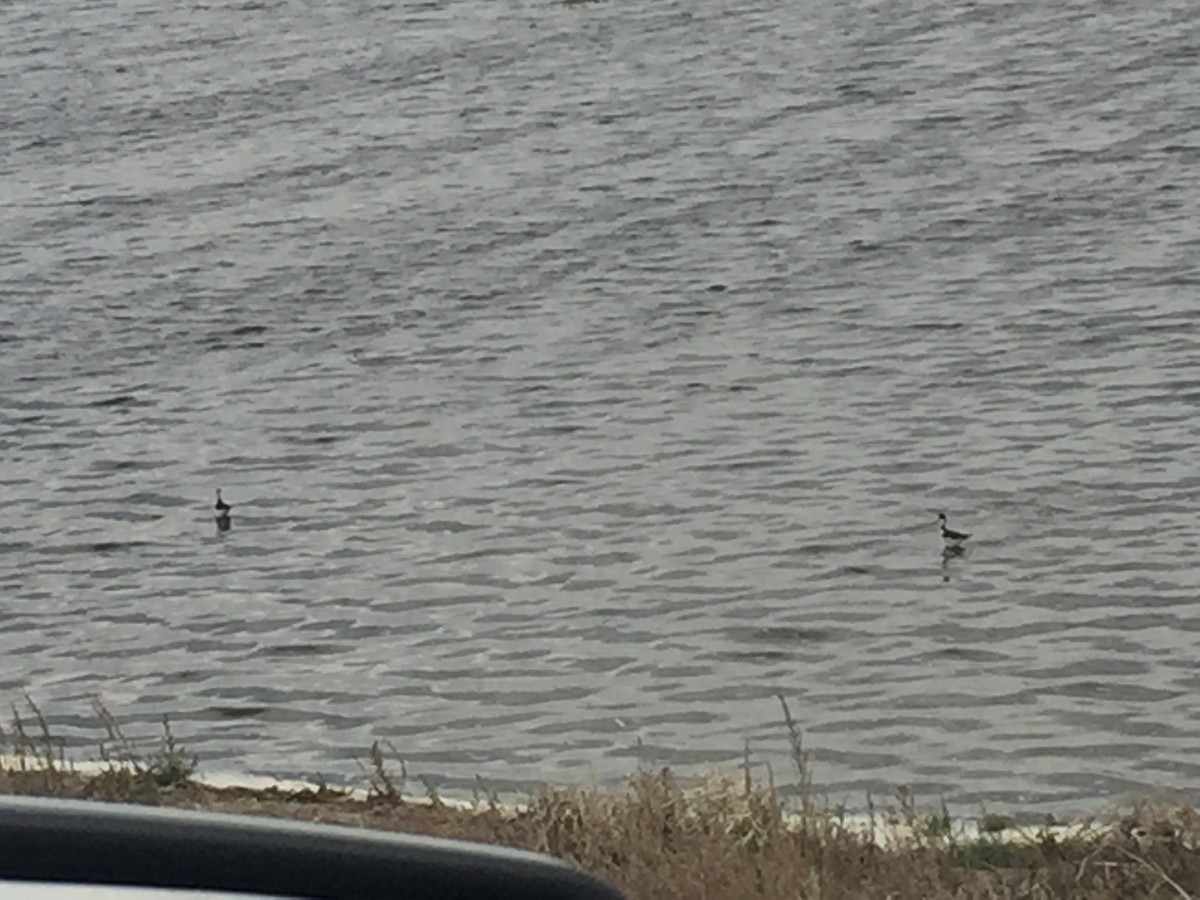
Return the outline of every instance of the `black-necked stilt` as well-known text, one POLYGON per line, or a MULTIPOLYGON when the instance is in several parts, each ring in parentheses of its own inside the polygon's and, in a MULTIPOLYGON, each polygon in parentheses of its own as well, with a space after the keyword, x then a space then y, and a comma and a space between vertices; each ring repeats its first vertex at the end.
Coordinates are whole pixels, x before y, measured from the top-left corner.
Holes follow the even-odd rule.
POLYGON ((215 518, 218 530, 223 532, 228 531, 231 527, 231 512, 232 506, 223 501, 222 496, 221 489, 216 489, 216 502, 214 505, 216 512, 215 518))
POLYGON ((945 543, 948 548, 959 548, 961 544, 971 536, 969 533, 964 533, 953 530, 947 527, 947 518, 944 512, 939 512, 938 517, 941 534, 945 543))

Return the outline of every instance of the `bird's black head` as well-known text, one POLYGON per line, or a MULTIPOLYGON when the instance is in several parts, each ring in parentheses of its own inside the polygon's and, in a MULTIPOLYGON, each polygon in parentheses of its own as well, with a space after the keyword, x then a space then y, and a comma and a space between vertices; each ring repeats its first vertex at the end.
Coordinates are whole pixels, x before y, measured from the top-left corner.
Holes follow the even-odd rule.
POLYGON ((943 524, 946 522, 947 518, 944 512, 938 512, 938 520, 943 524))

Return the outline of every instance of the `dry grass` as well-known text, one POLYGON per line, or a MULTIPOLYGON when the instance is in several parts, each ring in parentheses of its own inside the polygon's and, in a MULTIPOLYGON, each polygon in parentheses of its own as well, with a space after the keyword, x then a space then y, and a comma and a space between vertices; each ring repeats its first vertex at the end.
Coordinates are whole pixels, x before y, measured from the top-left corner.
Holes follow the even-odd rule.
MULTIPOLYGON (((53 737, 44 717, 27 697, 28 713, 15 712, 11 728, 0 732, 11 762, 0 768, 0 792, 49 795, 216 810, 445 836, 538 850, 562 857, 613 882, 633 900, 774 898, 931 900, 981 898, 1078 898, 1082 900, 1200 897, 1200 817, 1192 810, 1143 805, 1077 837, 1061 837, 1045 827, 1020 840, 989 833, 986 821, 974 836, 957 835, 946 811, 921 812, 904 791, 889 809, 873 813, 870 830, 848 822, 815 803, 809 790, 794 808, 786 808, 775 788, 745 779, 715 779, 686 786, 668 770, 635 772, 621 788, 543 788, 518 809, 504 807, 484 791, 469 809, 443 803, 434 794, 417 803, 403 793, 407 773, 390 765, 383 747, 376 743, 366 757, 368 792, 356 796, 324 787, 294 791, 212 787, 193 779, 195 763, 176 742, 165 719, 163 734, 148 752, 137 752, 103 705, 94 704, 103 734, 100 771, 85 776, 64 763, 63 743, 53 737)), ((807 755, 785 705, 785 719, 802 785, 811 784, 807 755)), ((993 821, 996 832, 1008 823, 993 821)))

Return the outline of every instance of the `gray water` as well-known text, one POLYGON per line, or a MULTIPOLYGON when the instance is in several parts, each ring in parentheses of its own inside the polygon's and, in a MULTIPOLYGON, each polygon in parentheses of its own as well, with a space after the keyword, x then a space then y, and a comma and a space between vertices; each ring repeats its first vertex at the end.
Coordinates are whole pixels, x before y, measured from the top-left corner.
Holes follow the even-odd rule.
POLYGON ((133 734, 151 735, 164 711, 205 770, 363 781, 359 763, 374 738, 391 740, 410 769, 449 792, 470 790, 477 774, 500 790, 625 775, 641 762, 692 773, 738 766, 748 740, 756 769, 787 781, 787 743, 776 693, 785 695, 813 753, 816 786, 851 806, 900 784, 963 808, 1079 809, 1134 791, 1200 788, 1197 576, 1200 137, 1196 83, 1200 20, 1187 2, 784 4, 714 0, 391 4, 216 1, 207 6, 13 1, 0 8, 0 334, 0 696, 31 695, 80 756, 96 745, 88 697, 97 692, 133 734), (936 511, 973 535, 966 556, 942 561, 936 511), (217 486, 234 505, 234 530, 218 537, 210 509, 217 486))

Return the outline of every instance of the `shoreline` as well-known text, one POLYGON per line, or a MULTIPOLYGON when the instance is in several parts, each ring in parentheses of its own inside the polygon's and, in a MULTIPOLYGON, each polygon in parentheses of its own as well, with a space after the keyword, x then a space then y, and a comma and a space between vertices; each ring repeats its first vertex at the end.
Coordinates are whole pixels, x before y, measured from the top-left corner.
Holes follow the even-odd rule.
POLYGON ((428 784, 424 794, 410 793, 404 761, 386 758, 378 741, 364 755, 365 787, 336 788, 318 782, 200 771, 198 759, 176 740, 166 719, 156 750, 138 752, 99 700, 93 706, 107 738, 99 743, 99 760, 70 761, 31 700, 32 720, 14 717, 11 731, 0 735, 0 793, 152 805, 398 831, 508 846, 557 856, 614 884, 632 900, 714 897, 723 900, 855 900, 878 897, 893 900, 991 900, 1025 897, 1113 900, 1151 896, 1200 897, 1200 814, 1194 808, 1144 800, 1105 815, 1022 827, 1000 815, 956 819, 944 808, 926 808, 904 789, 885 806, 868 802, 869 813, 853 816, 818 802, 798 730, 784 710, 800 791, 795 801, 785 800, 769 776, 765 783, 745 771, 682 779, 669 769, 636 769, 619 785, 543 785, 521 801, 507 801, 483 789, 472 799, 440 795, 428 784))
MULTIPOLYGON (((930 820, 939 819, 935 836, 972 841, 984 839, 1000 843, 1033 845, 1048 838, 1058 841, 1107 838, 1129 830, 1128 817, 1114 814, 1055 819, 1051 816, 1039 824, 1021 824, 1008 816, 985 813, 978 817, 963 817, 912 806, 907 809, 885 806, 872 813, 846 813, 820 806, 787 811, 780 803, 780 821, 787 830, 802 830, 814 816, 835 819, 840 827, 882 848, 928 839, 930 820)), ((366 807, 382 805, 419 810, 441 810, 470 817, 484 813, 512 821, 530 813, 531 803, 480 796, 470 799, 439 794, 379 791, 376 787, 331 786, 326 783, 237 773, 192 771, 177 783, 160 786, 160 805, 170 805, 175 789, 185 784, 209 800, 235 798, 240 801, 341 804, 366 807)), ((48 778, 78 779, 82 785, 101 780, 136 779, 147 772, 134 760, 67 760, 48 766, 45 759, 0 753, 0 776, 23 778, 28 782, 48 778)), ((670 773, 682 796, 701 795, 717 786, 753 789, 741 773, 712 772, 708 777, 681 778, 670 773)), ((623 788, 590 783, 586 786, 546 785, 548 791, 585 791, 600 795, 620 792, 623 788)), ((1200 838, 1193 847, 1200 851, 1200 838)))
POLYGON ((208 776, 131 761, 60 763, 22 756, 0 756, 0 792, 150 805, 397 831, 507 846, 555 855, 612 883, 632 900, 719 897, 723 900, 793 900, 798 897, 835 900, 991 900, 1026 897, 1114 900, 1153 896, 1200 897, 1200 816, 1192 809, 1145 808, 1117 817, 1025 829, 948 819, 913 807, 881 810, 868 817, 841 817, 821 807, 784 808, 770 786, 714 775, 709 781, 683 786, 668 770, 636 772, 623 787, 548 787, 518 804, 403 794, 387 783, 352 789, 264 777, 208 776))

